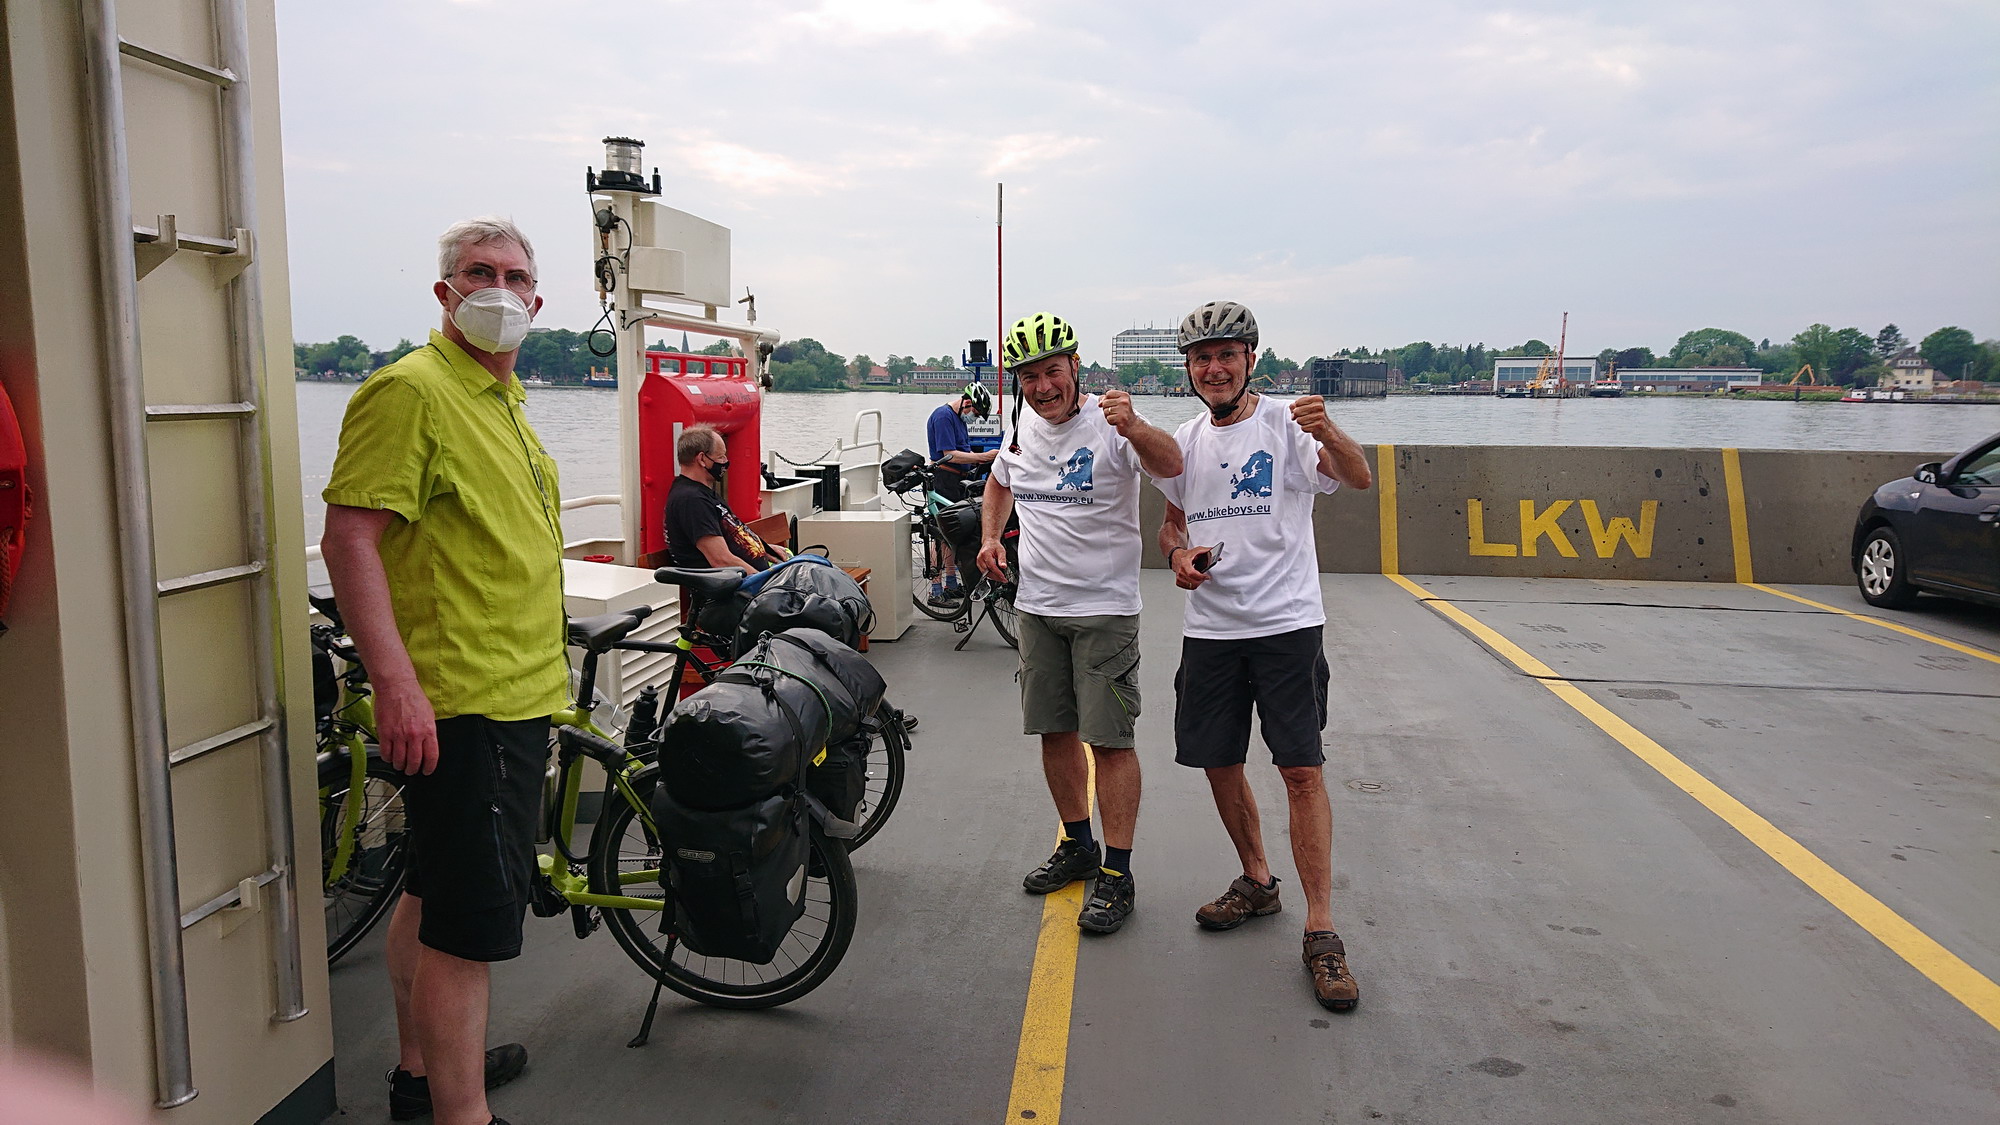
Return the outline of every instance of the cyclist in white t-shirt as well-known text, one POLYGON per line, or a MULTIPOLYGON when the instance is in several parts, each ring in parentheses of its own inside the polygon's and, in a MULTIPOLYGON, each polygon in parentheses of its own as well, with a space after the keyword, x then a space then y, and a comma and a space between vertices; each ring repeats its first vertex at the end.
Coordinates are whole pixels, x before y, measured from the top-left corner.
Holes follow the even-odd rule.
POLYGON ((1170 435, 1139 418, 1126 391, 1112 390, 1099 397, 1080 393, 1075 331, 1059 318, 1040 312, 1014 323, 1004 343, 1003 358, 1016 379, 1014 439, 994 462, 984 496, 980 569, 997 580, 1004 576, 1005 556, 1000 537, 1011 511, 1020 516, 1017 607, 1024 733, 1040 736, 1045 776, 1063 825, 1063 836, 1050 859, 1023 878, 1026 891, 1045 895, 1080 879, 1095 879, 1094 890, 1077 918, 1081 929, 1114 933, 1134 909, 1134 883, 1129 863, 1142 783, 1133 727, 1139 712, 1139 473, 1167 479, 1181 472, 1181 453, 1170 435), (1101 851, 1091 831, 1088 744, 1093 758, 1105 846, 1101 851))
POLYGON ((1331 813, 1322 773, 1328 670, 1323 647, 1324 621, 1312 521, 1315 497, 1344 485, 1366 490, 1373 481, 1363 449, 1328 418, 1322 398, 1308 395, 1285 405, 1248 391, 1259 337, 1251 311, 1233 302, 1211 302, 1192 312, 1181 324, 1177 340, 1193 387, 1209 409, 1175 431, 1187 470, 1159 485, 1168 502, 1158 541, 1187 597, 1175 720, 1177 762, 1205 769, 1219 813, 1244 869, 1223 895, 1196 911, 1201 927, 1222 931, 1280 910, 1277 881, 1266 860, 1255 799, 1245 776, 1252 707, 1286 785, 1293 856, 1307 902, 1303 958, 1319 1003, 1337 1012, 1353 1009, 1359 993, 1331 918, 1331 813))

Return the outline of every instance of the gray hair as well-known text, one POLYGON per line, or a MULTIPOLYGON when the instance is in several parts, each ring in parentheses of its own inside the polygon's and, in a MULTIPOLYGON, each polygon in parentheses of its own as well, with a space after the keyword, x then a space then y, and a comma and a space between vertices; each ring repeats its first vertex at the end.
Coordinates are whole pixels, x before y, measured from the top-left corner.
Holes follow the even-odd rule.
POLYGON ((527 238, 511 220, 495 216, 484 216, 456 222, 439 237, 439 262, 440 276, 447 279, 458 272, 460 263, 468 247, 504 241, 518 245, 529 260, 531 273, 534 266, 534 251, 527 238))
POLYGON ((678 440, 676 450, 678 464, 685 466, 693 464, 697 458, 703 455, 713 456, 716 448, 724 443, 718 431, 708 424, 696 424, 684 428, 678 440))

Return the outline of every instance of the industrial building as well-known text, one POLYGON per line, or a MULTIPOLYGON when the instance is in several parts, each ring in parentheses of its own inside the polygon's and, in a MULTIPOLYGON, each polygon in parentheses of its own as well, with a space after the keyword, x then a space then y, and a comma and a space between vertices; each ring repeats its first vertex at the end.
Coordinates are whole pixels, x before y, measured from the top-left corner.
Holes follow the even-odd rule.
POLYGON ((1751 367, 1698 367, 1694 368, 1635 368, 1617 372, 1618 381, 1625 390, 1708 393, 1763 385, 1764 373, 1759 369, 1751 367))
POLYGON ((1182 357, 1177 346, 1177 328, 1156 328, 1133 328, 1119 332, 1112 337, 1111 365, 1114 369, 1135 363, 1142 363, 1149 359, 1158 359, 1161 363, 1170 367, 1181 367, 1182 357))

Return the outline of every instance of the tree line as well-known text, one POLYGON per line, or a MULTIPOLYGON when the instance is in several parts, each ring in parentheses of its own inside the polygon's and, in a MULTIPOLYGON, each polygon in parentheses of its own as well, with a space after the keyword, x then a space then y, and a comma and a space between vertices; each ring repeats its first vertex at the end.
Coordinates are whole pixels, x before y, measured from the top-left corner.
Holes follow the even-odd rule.
MULTIPOLYGON (((1894 323, 1871 335, 1852 327, 1837 329, 1815 322, 1785 342, 1757 341, 1731 329, 1705 328, 1686 332, 1662 355, 1648 347, 1606 348, 1595 355, 1603 370, 1746 366, 1783 379, 1810 365, 1821 383, 1867 386, 1883 381, 1890 371, 1886 361, 1912 343, 1894 323)), ((1386 361, 1410 382, 1444 384, 1490 379, 1495 358, 1552 356, 1555 348, 1538 338, 1512 347, 1489 349, 1483 342, 1461 346, 1420 341, 1393 348, 1356 347, 1336 353, 1339 357, 1386 361)), ((770 371, 776 391, 844 390, 877 366, 867 353, 844 358, 809 336, 780 344, 771 356, 770 371)), ((592 371, 610 367, 610 361, 589 352, 590 333, 553 328, 531 330, 522 346, 516 369, 525 376, 560 385, 582 385, 592 371)), ((294 345, 299 378, 354 381, 416 349, 406 338, 390 349, 376 352, 355 336, 344 335, 331 342, 294 345)), ((1947 326, 1929 333, 1917 345, 1918 354, 1944 378, 2000 382, 2000 340, 1979 341, 1963 327, 1947 326)), ((1113 369, 1094 362, 1084 365, 1084 375, 1132 387, 1150 378, 1155 385, 1174 390, 1186 381, 1182 367, 1155 358, 1113 369)), ((955 369, 958 362, 948 354, 919 361, 912 355, 890 354, 882 364, 896 382, 904 382, 915 367, 955 369)), ((1253 372, 1265 382, 1286 383, 1303 365, 1266 347, 1253 372)), ((737 355, 730 341, 715 341, 695 354, 737 355)))
MULTIPOLYGON (((1873 335, 1853 327, 1837 329, 1815 322, 1786 342, 1756 341, 1739 332, 1714 327, 1685 332, 1665 354, 1656 354, 1651 347, 1606 348, 1595 355, 1601 369, 1622 371, 1649 368, 1754 367, 1768 376, 1791 377, 1810 364, 1819 381, 1841 385, 1873 385, 1889 376, 1888 360, 1912 343, 1896 325, 1889 324, 1873 335)), ((1459 347, 1422 341, 1372 353, 1365 346, 1346 353, 1355 358, 1382 358, 1401 370, 1407 381, 1447 384, 1490 378, 1493 359, 1515 357, 1537 358, 1552 355, 1555 349, 1543 340, 1532 339, 1512 348, 1488 350, 1483 343, 1459 347)), ((1977 341, 1970 331, 1950 325, 1930 333, 1917 345, 1919 355, 1945 378, 2000 382, 2000 340, 1977 341)))
MULTIPOLYGON (((516 371, 524 377, 535 378, 553 385, 583 385, 593 371, 601 372, 613 366, 611 358, 595 356, 589 349, 591 333, 559 328, 529 330, 516 361, 516 371)), ((300 379, 330 381, 359 381, 377 369, 403 357, 418 346, 406 338, 387 351, 371 351, 364 342, 351 335, 342 335, 332 342, 311 344, 295 343, 295 367, 300 379)), ((730 341, 718 340, 692 354, 733 355, 740 353, 730 341)), ((656 344, 648 350, 674 350, 656 344)))

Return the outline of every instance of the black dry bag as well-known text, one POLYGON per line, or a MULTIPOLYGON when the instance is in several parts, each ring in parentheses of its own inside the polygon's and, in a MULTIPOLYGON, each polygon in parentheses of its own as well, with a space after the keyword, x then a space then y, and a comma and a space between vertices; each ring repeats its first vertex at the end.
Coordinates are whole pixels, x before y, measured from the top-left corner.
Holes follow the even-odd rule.
POLYGON ((866 658, 823 633, 808 629, 793 629, 760 641, 713 681, 675 706, 661 729, 659 763, 662 785, 679 803, 694 809, 727 809, 760 799, 799 781, 803 765, 825 746, 853 738, 881 701, 887 685, 866 658))
POLYGON ((873 612, 867 597, 857 582, 841 569, 816 556, 803 555, 772 572, 743 607, 736 630, 735 652, 740 657, 763 636, 794 628, 816 629, 837 639, 850 648, 858 648, 862 636, 873 627, 873 612))
POLYGON ((883 486, 896 494, 906 493, 922 483, 921 475, 914 471, 925 462, 924 456, 914 450, 906 449, 897 454, 884 460, 881 467, 883 486))

